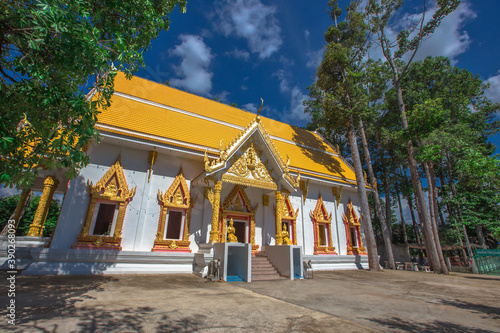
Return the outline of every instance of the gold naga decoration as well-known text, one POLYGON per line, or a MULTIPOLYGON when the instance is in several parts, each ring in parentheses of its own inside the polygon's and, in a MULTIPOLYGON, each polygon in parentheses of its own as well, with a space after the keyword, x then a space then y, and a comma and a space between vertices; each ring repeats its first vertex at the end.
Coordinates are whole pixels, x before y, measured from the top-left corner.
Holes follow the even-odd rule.
POLYGON ((88 192, 91 197, 82 229, 76 243, 71 247, 76 248, 91 248, 114 249, 121 250, 121 235, 126 207, 135 194, 137 188, 129 189, 123 170, 121 162, 120 154, 118 158, 105 174, 94 186, 92 182, 87 181, 88 192), (108 236, 97 235, 93 235, 90 229, 96 205, 101 200, 116 202, 118 205, 118 214, 116 219, 116 223, 113 234, 108 236))
POLYGON ((157 234, 152 251, 154 252, 169 251, 191 252, 190 247, 189 234, 191 211, 197 199, 197 195, 194 200, 191 200, 190 195, 189 188, 186 181, 181 167, 180 171, 169 188, 164 194, 158 189, 158 201, 160 202, 161 208, 157 234), (183 210, 185 215, 183 233, 180 240, 168 240, 164 239, 167 215, 168 210, 173 208, 183 210))
POLYGON ((346 228, 346 237, 348 241, 347 248, 347 254, 366 254, 366 250, 363 245, 361 236, 360 231, 360 222, 357 216, 352 203, 351 199, 349 197, 346 213, 344 214, 343 221, 346 228), (355 229, 355 237, 357 237, 358 243, 357 241, 358 246, 354 246, 351 237, 351 229, 355 229))
POLYGON ((336 247, 332 246, 331 227, 332 213, 328 214, 322 198, 321 194, 320 194, 315 207, 314 211, 311 211, 311 218, 313 222, 314 228, 314 236, 315 240, 314 249, 314 254, 335 254, 335 248, 336 247), (320 245, 320 228, 324 228, 324 232, 326 233, 326 245, 320 245))
MULTIPOLYGON (((223 141, 221 140, 219 144, 219 157, 210 161, 207 150, 205 153, 204 157, 205 171, 211 173, 221 170, 225 168, 227 159, 234 154, 253 133, 255 130, 259 130, 267 145, 276 159, 280 167, 283 171, 283 176, 293 187, 298 188, 300 179, 300 173, 295 180, 290 174, 289 166, 290 164, 290 159, 288 156, 286 161, 282 158, 269 134, 262 123, 259 115, 257 115, 238 135, 223 148, 223 141)), ((249 171, 253 171, 257 169, 257 160, 256 155, 252 154, 256 151, 254 146, 254 152, 245 151, 245 166, 249 171), (251 169, 255 166, 255 169, 251 169)), ((245 184, 248 185, 254 186, 259 183, 245 184)), ((257 171, 261 173, 263 169, 262 168, 257 171)), ((264 178, 264 174, 259 175, 264 178)))

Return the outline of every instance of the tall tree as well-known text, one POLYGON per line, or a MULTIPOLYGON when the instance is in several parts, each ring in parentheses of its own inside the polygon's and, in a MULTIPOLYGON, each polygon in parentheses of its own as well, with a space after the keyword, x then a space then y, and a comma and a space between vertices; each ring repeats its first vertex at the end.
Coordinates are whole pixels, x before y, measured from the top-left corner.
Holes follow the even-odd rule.
MULTIPOLYGON (((359 119, 359 129, 364 151, 365 159, 370 178, 371 185, 374 190, 374 196, 375 208, 380 221, 384 242, 387 261, 389 268, 396 269, 393 252, 392 245, 390 220, 387 220, 383 212, 374 171, 363 119, 359 119)), ((368 111, 371 113, 370 118, 376 118, 379 113, 377 101, 383 100, 383 95, 387 88, 387 68, 379 61, 368 60, 366 64, 363 79, 363 84, 368 96, 368 111)), ((374 119, 369 119, 369 122, 373 123, 374 119)))
POLYGON ((113 91, 113 79, 116 68, 131 76, 143 62, 143 53, 162 30, 167 30, 170 24, 169 15, 177 4, 185 12, 186 0, 114 1, 80 0, 70 1, 46 0, 42 2, 34 1, 6 0, 0 4, 0 183, 16 185, 21 188, 31 185, 39 169, 67 168, 69 177, 75 176, 78 169, 88 163, 88 158, 82 149, 91 139, 99 137, 94 127, 99 110, 108 107, 113 91))
POLYGON ((335 0, 328 3, 332 7, 331 14, 334 23, 325 34, 327 44, 324 58, 317 71, 317 85, 323 92, 323 106, 324 116, 327 121, 327 126, 337 132, 343 133, 347 130, 356 177, 358 194, 361 205, 361 222, 364 230, 370 270, 379 270, 378 255, 373 230, 359 151, 356 134, 355 125, 360 118, 361 114, 366 111, 367 96, 361 85, 361 73, 363 69, 363 58, 366 53, 368 38, 364 16, 358 9, 359 2, 352 1, 347 8, 346 16, 342 21, 337 22, 342 11, 335 0))
MULTIPOLYGON (((390 20, 402 5, 403 0, 388 0, 382 1, 370 0, 366 8, 369 20, 371 31, 377 35, 377 39, 384 56, 390 67, 393 75, 392 83, 396 92, 398 106, 401 117, 401 124, 404 130, 408 130, 408 123, 400 80, 406 75, 408 68, 424 39, 435 31, 444 17, 457 8, 460 2, 459 0, 440 1, 436 2, 438 7, 429 21, 425 22, 425 15, 426 9, 425 5, 418 25, 400 31, 395 42, 389 39, 387 30, 390 20), (396 60, 401 58, 409 53, 408 61, 402 62, 404 66, 399 66, 396 60)), ((427 253, 431 260, 432 266, 435 272, 446 273, 446 268, 439 264, 439 257, 437 252, 436 243, 440 240, 433 237, 432 227, 419 174, 412 140, 409 138, 406 143, 408 154, 408 161, 411 178, 415 193, 415 198, 420 209, 418 211, 420 219, 425 231, 427 253)))

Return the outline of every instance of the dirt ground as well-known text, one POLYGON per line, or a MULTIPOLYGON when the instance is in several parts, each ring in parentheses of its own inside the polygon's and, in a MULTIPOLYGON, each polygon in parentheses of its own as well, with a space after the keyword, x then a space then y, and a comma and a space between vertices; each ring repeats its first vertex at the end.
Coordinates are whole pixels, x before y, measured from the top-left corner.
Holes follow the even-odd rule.
POLYGON ((0 331, 13 332, 240 332, 370 332, 381 331, 398 332, 402 331, 423 332, 500 332, 500 276, 457 274, 442 276, 430 273, 387 270, 383 272, 354 271, 314 272, 314 279, 290 281, 286 280, 275 281, 224 283, 208 282, 193 275, 125 275, 103 276, 18 276, 16 283, 16 326, 9 325, 5 316, 8 303, 6 274, 1 274, 0 313, 0 331))

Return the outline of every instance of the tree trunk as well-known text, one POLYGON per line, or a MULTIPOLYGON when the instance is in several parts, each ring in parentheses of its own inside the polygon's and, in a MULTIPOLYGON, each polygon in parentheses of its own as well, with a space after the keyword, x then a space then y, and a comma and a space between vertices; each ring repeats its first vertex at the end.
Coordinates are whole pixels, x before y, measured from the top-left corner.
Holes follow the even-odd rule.
POLYGON ((441 266, 441 270, 443 274, 448 274, 448 270, 441 247, 437 225, 437 207, 435 207, 438 201, 434 199, 435 192, 434 189, 431 170, 432 166, 431 162, 425 162, 424 167, 426 172, 428 185, 428 195, 430 214, 432 226, 433 235, 436 242, 435 244, 439 258, 439 261, 441 266))
MULTIPOLYGON (((423 245, 422 242, 419 229, 416 220, 414 213, 413 206, 413 201, 410 193, 406 198, 409 207, 412 220, 412 224, 414 229, 414 231, 418 245, 421 246, 423 245)), ((403 177, 405 184, 408 184, 407 176, 405 171, 401 165, 402 178, 403 177)))
POLYGON ((478 239, 481 246, 485 247, 486 244, 484 234, 482 230, 482 226, 480 225, 476 225, 475 228, 478 239))
POLYGON ((384 152, 382 147, 377 132, 376 134, 376 139, 377 147, 379 151, 382 169, 384 182, 385 204, 385 220, 390 234, 392 239, 392 225, 391 202, 390 197, 389 182, 385 163, 384 152))
POLYGON ((405 224, 403 211, 400 198, 399 186, 398 185, 396 181, 395 183, 396 187, 397 197, 399 208, 401 221, 403 236, 404 236, 405 250, 407 253, 411 261, 411 259, 409 251, 408 236, 407 238, 406 228, 406 224, 405 224))
POLYGON ((351 148, 351 152, 355 171, 358 194, 360 200, 362 216, 361 217, 361 221, 365 234, 366 247, 368 252, 369 270, 380 270, 378 253, 374 236, 370 213, 366 191, 364 179, 357 142, 356 134, 354 128, 353 120, 351 117, 348 127, 348 134, 351 148))
POLYGON ((390 269, 396 269, 392 247, 391 234, 390 230, 387 226, 384 216, 376 183, 376 180, 372 165, 371 159, 365 132, 364 127, 363 121, 360 119, 360 131, 363 147, 365 154, 366 163, 368 168, 371 184, 375 191, 374 196, 376 209, 376 213, 378 214, 381 224, 386 253, 387 261, 390 269))
MULTIPOLYGON (((433 238, 432 226, 427 209, 425 198, 416 161, 414 157, 414 149, 412 141, 408 140, 406 144, 408 153, 408 164, 416 201, 418 208, 419 219, 425 231, 426 245, 427 254, 431 262, 432 267, 435 273, 443 273, 439 263, 439 256, 435 245, 436 243, 434 237, 433 238)), ((402 90, 399 83, 399 78, 397 72, 394 72, 394 78, 393 82, 397 95, 398 106, 401 114, 401 123, 404 130, 408 130, 408 124, 406 116, 405 107, 403 99, 402 90)))

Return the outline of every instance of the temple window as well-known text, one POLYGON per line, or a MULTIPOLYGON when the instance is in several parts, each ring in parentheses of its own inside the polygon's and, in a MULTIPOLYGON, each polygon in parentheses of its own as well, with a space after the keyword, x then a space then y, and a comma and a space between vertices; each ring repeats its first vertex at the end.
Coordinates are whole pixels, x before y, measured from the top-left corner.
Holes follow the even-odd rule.
POLYGON ((184 217, 184 212, 180 211, 173 210, 169 210, 168 215, 166 233, 164 237, 166 239, 173 239, 180 240, 182 236, 184 217))
POLYGON ((84 222, 80 234, 77 238, 77 242, 71 247, 75 248, 88 248, 111 249, 121 250, 121 236, 126 208, 129 202, 135 194, 135 189, 129 189, 119 157, 100 180, 94 185, 89 181, 87 185, 90 198, 91 197, 84 222))
POLYGON ((113 203, 97 203, 96 206, 97 216, 93 220, 93 225, 91 228, 92 232, 91 233, 92 235, 109 236, 113 234, 114 228, 116 224, 116 219, 118 211, 118 205, 113 203))
POLYGON ((322 246, 327 246, 327 236, 326 238, 327 230, 327 226, 324 224, 319 224, 318 227, 319 245, 322 246))
POLYGON ((190 248, 189 233, 189 219, 191 210, 194 204, 191 200, 189 190, 181 168, 180 172, 174 180, 172 184, 164 194, 158 190, 158 198, 161 208, 157 234, 152 251, 155 252, 169 252, 174 251, 187 252, 191 252, 190 248))
POLYGON ((335 249, 332 242, 331 231, 331 224, 332 214, 327 212, 321 194, 320 194, 315 207, 314 211, 311 211, 311 218, 313 223, 314 229, 314 254, 336 254, 335 249))
POLYGON ((366 254, 366 250, 363 246, 360 230, 360 222, 357 216, 352 203, 350 199, 349 200, 346 212, 343 219, 346 230, 347 248, 347 254, 366 254))

